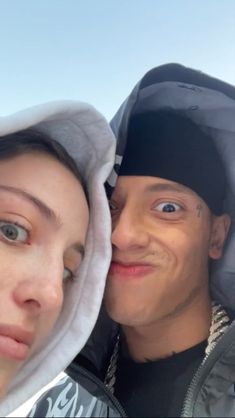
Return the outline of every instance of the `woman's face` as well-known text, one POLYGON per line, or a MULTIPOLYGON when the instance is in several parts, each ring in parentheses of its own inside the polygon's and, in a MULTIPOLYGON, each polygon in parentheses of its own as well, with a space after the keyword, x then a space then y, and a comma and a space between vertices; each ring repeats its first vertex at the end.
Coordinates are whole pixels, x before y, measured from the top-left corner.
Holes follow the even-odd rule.
POLYGON ((9 381, 16 371, 41 344, 52 328, 60 313, 63 302, 63 295, 67 283, 72 280, 78 269, 83 258, 86 234, 88 225, 88 208, 83 190, 78 180, 67 168, 48 155, 38 152, 34 152, 0 162, 0 371, 0 393, 3 394, 9 381))

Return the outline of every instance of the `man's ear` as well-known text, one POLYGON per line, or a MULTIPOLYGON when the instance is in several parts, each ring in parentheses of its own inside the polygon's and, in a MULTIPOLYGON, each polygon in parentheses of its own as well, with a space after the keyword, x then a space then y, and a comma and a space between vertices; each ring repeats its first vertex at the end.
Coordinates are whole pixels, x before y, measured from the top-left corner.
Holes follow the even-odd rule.
POLYGON ((227 237, 231 222, 231 218, 228 214, 224 214, 220 216, 214 216, 213 214, 212 221, 212 225, 210 242, 209 251, 209 257, 212 259, 217 259, 221 258, 223 252, 223 248, 225 243, 226 237, 227 237))

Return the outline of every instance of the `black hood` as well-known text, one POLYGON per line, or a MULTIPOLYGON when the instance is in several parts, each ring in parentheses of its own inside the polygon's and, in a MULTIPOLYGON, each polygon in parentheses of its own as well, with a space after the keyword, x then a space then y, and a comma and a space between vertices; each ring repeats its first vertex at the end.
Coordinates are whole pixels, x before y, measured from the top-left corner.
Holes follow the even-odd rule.
POLYGON ((212 262, 210 285, 212 297, 226 307, 235 311, 235 180, 235 87, 195 70, 176 64, 166 64, 151 70, 142 78, 116 113, 111 122, 111 126, 117 138, 116 162, 112 173, 108 181, 109 194, 115 184, 125 150, 130 117, 145 112, 152 112, 158 110, 172 110, 181 112, 199 126, 213 140, 221 158, 226 173, 228 186, 225 192, 226 196, 224 210, 231 216, 232 224, 222 260, 212 262))

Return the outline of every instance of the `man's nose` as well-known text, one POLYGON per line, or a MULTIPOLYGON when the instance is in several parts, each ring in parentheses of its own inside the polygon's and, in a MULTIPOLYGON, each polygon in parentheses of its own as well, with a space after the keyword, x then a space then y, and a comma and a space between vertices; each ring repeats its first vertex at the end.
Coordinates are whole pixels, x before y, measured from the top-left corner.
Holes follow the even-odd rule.
POLYGON ((58 261, 53 267, 53 263, 49 266, 43 263, 35 273, 35 269, 31 273, 19 280, 13 292, 13 297, 15 301, 20 307, 25 309, 34 315, 37 315, 43 313, 56 312, 61 309, 63 301, 63 267, 59 267, 58 261))
POLYGON ((148 242, 148 234, 145 228, 143 220, 139 213, 128 208, 123 208, 117 219, 113 219, 112 242, 113 246, 121 250, 125 250, 137 248, 141 248, 146 246, 148 242))

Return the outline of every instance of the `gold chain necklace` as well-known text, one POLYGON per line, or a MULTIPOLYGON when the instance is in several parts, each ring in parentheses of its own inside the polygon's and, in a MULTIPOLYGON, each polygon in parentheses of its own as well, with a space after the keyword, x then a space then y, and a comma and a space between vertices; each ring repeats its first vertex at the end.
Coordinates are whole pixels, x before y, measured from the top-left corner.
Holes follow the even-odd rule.
MULTIPOLYGON (((214 348, 219 340, 225 332, 230 324, 230 320, 224 308, 219 304, 215 302, 212 302, 212 316, 210 330, 204 357, 203 361, 204 363, 208 356, 214 348)), ((120 334, 118 334, 117 338, 107 371, 105 378, 104 383, 109 390, 114 394, 114 389, 116 380, 116 376, 117 366, 120 348, 120 334)))

